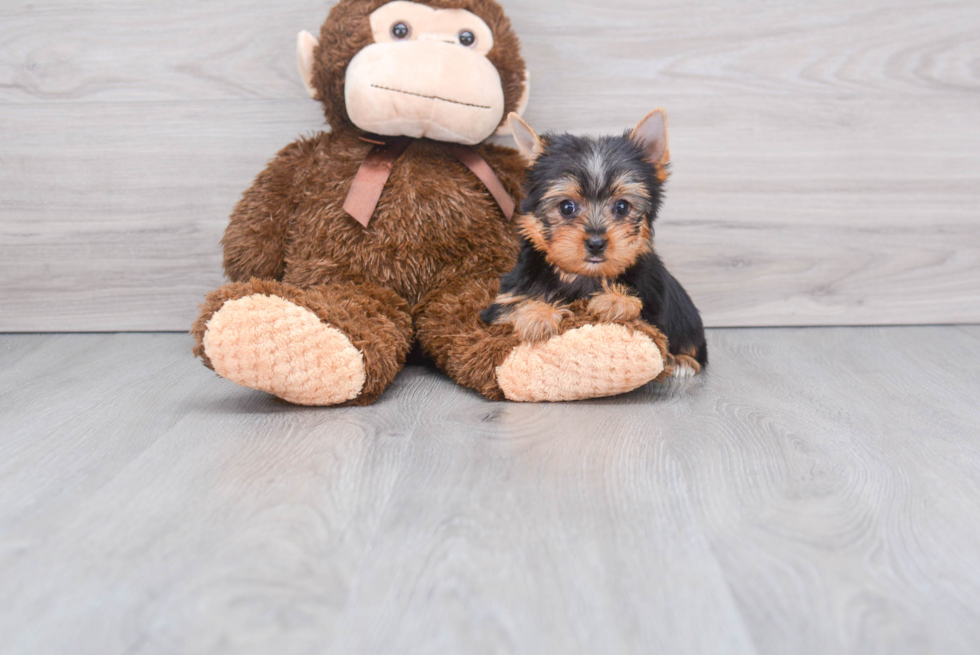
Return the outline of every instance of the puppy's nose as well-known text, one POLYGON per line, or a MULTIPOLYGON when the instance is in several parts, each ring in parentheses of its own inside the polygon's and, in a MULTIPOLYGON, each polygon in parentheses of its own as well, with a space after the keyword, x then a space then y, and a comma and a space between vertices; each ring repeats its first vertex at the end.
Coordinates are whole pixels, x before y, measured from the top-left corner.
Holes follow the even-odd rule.
POLYGON ((592 236, 584 242, 589 253, 593 255, 599 255, 606 249, 607 241, 605 238, 598 236, 592 236))

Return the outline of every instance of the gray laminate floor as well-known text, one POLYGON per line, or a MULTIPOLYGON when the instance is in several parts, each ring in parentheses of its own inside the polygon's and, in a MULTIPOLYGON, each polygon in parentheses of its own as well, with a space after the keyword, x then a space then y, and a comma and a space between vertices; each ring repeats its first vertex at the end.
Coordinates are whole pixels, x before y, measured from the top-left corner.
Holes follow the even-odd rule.
POLYGON ((980 327, 924 328, 724 330, 710 332, 713 365, 702 378, 648 387, 621 398, 562 405, 490 404, 425 368, 408 369, 378 405, 364 409, 299 409, 219 380, 189 357, 189 337, 171 334, 0 336, 0 652, 33 654, 310 653, 980 653, 980 327))

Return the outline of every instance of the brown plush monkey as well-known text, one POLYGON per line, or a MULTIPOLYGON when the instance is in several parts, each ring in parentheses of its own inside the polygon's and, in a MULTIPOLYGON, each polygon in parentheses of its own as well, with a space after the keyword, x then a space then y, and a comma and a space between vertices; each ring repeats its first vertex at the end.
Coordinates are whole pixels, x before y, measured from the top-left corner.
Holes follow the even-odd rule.
POLYGON ((508 325, 484 325, 478 314, 496 297, 499 276, 513 265, 517 251, 515 228, 509 217, 523 181, 524 163, 516 151, 484 143, 513 111, 522 111, 528 97, 528 77, 511 24, 494 0, 340 0, 324 23, 318 40, 305 32, 299 36, 299 63, 309 92, 322 103, 331 131, 298 141, 283 149, 242 196, 223 239, 225 272, 232 282, 210 294, 192 331, 202 361, 226 379, 302 405, 369 404, 394 380, 415 340, 452 379, 491 398, 530 401, 568 400, 609 395, 634 389, 664 374, 664 337, 642 322, 592 325, 582 310, 563 323, 561 334, 544 343, 522 344, 508 325))

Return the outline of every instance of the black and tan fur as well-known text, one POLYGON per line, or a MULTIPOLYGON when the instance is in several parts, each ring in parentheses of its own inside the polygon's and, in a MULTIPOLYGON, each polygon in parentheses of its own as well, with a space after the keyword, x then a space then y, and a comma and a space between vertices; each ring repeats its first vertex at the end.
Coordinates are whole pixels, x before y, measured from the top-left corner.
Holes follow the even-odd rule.
POLYGON ((500 295, 482 315, 487 324, 510 324, 524 341, 545 340, 559 332, 561 321, 570 314, 569 304, 588 298, 588 313, 599 322, 627 321, 638 317, 664 331, 679 370, 696 374, 708 360, 702 321, 695 306, 681 285, 666 269, 653 247, 653 224, 660 206, 669 158, 665 114, 660 110, 651 113, 633 130, 619 137, 590 138, 565 134, 538 136, 521 120, 512 117, 512 126, 522 149, 532 163, 526 174, 525 196, 518 219, 522 242, 517 265, 501 279, 500 295))

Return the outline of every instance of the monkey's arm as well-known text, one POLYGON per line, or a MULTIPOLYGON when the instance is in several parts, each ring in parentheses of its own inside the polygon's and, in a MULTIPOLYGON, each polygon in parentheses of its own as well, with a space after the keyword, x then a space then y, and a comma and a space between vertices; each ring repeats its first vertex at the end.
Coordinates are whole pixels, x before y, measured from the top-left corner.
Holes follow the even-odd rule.
POLYGON ((224 252, 224 271, 232 282, 247 281, 252 278, 281 281, 284 272, 287 234, 297 206, 294 183, 297 171, 308 163, 312 148, 309 140, 301 140, 284 148, 255 180, 236 205, 222 241, 224 252))

